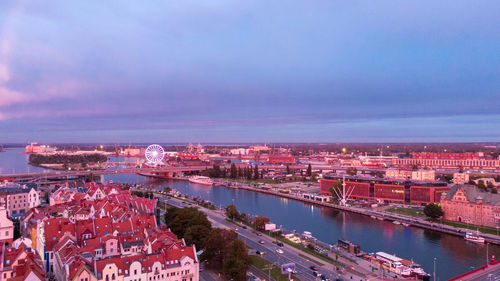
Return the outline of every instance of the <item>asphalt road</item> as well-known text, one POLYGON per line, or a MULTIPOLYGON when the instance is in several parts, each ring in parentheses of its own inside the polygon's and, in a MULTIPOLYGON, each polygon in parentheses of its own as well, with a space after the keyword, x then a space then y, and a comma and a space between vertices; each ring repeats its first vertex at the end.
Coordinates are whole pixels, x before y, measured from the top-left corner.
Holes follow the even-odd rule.
MULTIPOLYGON (((244 229, 226 221, 226 217, 219 212, 199 207, 200 210, 207 214, 214 227, 233 229, 238 233, 239 238, 243 241, 250 247, 254 249, 265 253, 262 257, 278 266, 288 263, 295 263, 297 272, 295 275, 300 279, 304 281, 312 281, 320 279, 313 276, 313 270, 309 269, 313 264, 319 268, 318 272, 333 280, 340 278, 336 272, 334 266, 328 263, 322 261, 323 267, 302 257, 298 254, 306 255, 306 254, 293 247, 286 244, 282 247, 278 247, 277 245, 272 243, 274 239, 266 235, 259 236, 250 229, 244 229), (285 252, 281 255, 275 251, 280 248, 285 252), (260 244, 258 240, 263 240, 265 244, 260 244)), ((172 198, 167 199, 168 204, 178 207, 185 207, 190 205, 184 201, 172 198)), ((355 276, 351 279, 349 275, 347 280, 366 280, 363 277, 355 276)), ((160 199, 165 202, 165 197, 160 199)))

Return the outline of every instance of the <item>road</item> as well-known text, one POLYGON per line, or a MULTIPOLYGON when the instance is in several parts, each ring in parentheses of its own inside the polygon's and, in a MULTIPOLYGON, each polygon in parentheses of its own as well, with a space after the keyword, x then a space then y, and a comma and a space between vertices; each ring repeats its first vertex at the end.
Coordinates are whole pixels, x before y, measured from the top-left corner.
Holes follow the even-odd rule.
MULTIPOLYGON (((250 247, 254 249, 266 253, 262 257, 271 262, 277 266, 288 263, 295 263, 297 272, 296 275, 300 280, 307 281, 319 280, 313 276, 313 270, 309 269, 313 264, 319 268, 318 272, 325 275, 332 280, 339 278, 351 280, 363 281, 368 280, 363 276, 359 276, 348 273, 347 276, 340 277, 335 270, 335 266, 324 261, 320 261, 322 266, 317 263, 311 262, 319 259, 286 244, 282 247, 278 247, 277 245, 272 243, 274 239, 266 235, 258 236, 254 230, 241 228, 227 221, 225 216, 218 211, 211 210, 197 206, 200 210, 204 212, 212 223, 214 227, 229 229, 236 231, 240 239, 246 243, 250 247), (284 253, 280 254, 275 251, 279 248, 283 249, 284 253), (259 243, 260 239, 264 241, 264 245, 259 243), (308 259, 303 258, 305 255, 308 259)), ((182 208, 191 204, 178 199, 161 197, 160 200, 174 206, 182 208)))

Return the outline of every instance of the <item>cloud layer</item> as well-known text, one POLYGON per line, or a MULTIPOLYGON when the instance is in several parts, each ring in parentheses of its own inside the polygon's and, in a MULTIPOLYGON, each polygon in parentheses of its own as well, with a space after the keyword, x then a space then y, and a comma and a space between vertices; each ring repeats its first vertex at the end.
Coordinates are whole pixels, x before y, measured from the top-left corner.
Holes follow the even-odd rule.
POLYGON ((500 141, 500 49, 500 20, 496 13, 500 8, 498 1, 482 1, 472 4, 467 1, 380 1, 376 3, 353 1, 288 1, 286 5, 277 1, 221 1, 211 2, 190 0, 134 4, 121 1, 86 1, 82 3, 54 1, 52 5, 0 2, 0 129, 4 142, 45 141, 49 142, 84 141, 281 141, 500 141))

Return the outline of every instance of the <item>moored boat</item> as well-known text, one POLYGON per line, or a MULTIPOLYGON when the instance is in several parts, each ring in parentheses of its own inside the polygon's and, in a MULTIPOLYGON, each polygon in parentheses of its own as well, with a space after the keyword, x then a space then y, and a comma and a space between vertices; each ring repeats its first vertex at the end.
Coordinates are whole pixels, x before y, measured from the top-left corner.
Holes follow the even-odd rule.
POLYGON ((377 260, 389 270, 406 278, 411 277, 415 277, 421 280, 430 280, 430 275, 423 270, 420 265, 408 260, 397 257, 398 256, 388 254, 384 252, 377 252, 376 255, 377 260))
POLYGON ((402 224, 401 223, 401 222, 395 220, 394 219, 393 224, 398 225, 402 224))
POLYGON ((476 234, 475 234, 471 232, 467 232, 465 235, 465 240, 477 243, 484 243, 485 241, 485 239, 479 235, 479 231, 477 231, 476 234))
POLYGON ((403 226, 408 227, 411 225, 408 223, 402 223, 403 226))
POLYGON ((213 181, 208 177, 204 176, 191 176, 190 178, 189 176, 189 181, 193 183, 204 185, 208 185, 211 186, 213 185, 213 181))

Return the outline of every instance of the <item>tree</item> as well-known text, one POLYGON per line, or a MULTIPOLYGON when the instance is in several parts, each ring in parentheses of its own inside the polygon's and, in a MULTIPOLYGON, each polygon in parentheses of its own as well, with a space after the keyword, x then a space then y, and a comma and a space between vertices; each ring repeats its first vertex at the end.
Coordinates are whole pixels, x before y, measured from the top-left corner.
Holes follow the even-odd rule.
POLYGON ((210 229, 203 225, 193 225, 186 229, 184 237, 186 244, 190 245, 194 244, 199 249, 204 249, 206 245, 206 243, 205 245, 206 239, 210 232, 210 229))
POLYGON ((357 169, 354 167, 349 167, 346 169, 346 173, 349 175, 353 176, 357 174, 357 169))
POLYGON ((259 178, 259 170, 258 165, 255 165, 254 168, 254 173, 253 178, 254 180, 258 180, 259 178))
POLYGON ((16 219, 14 219, 13 222, 14 229, 13 236, 13 240, 15 240, 21 237, 20 222, 20 220, 16 219))
POLYGON ((205 250, 201 258, 209 261, 209 266, 213 268, 219 269, 223 267, 224 261, 226 254, 228 246, 231 242, 237 239, 237 235, 234 231, 216 228, 209 231, 207 238, 206 236, 205 250))
POLYGON ((307 168, 307 176, 312 176, 312 167, 310 163, 307 168))
POLYGON ((444 215, 444 213, 440 205, 432 203, 429 204, 425 206, 424 211, 423 211, 426 216, 434 219, 438 218, 444 215))
POLYGON ((238 175, 237 173, 238 178, 242 178, 243 176, 243 171, 241 167, 238 167, 238 175))
POLYGON ((45 191, 44 195, 44 199, 47 204, 49 204, 50 198, 49 191, 45 191))
POLYGON ((236 206, 231 204, 226 207, 226 212, 225 212, 227 217, 233 220, 235 219, 239 219, 240 215, 238 211, 237 210, 236 206))
POLYGON ((266 217, 262 216, 257 216, 255 220, 255 226, 257 230, 264 230, 266 224, 270 222, 270 219, 266 217))
POLYGON ((495 188, 492 182, 490 182, 492 181, 488 182, 487 187, 488 189, 492 189, 495 188))
POLYGON ((228 247, 223 266, 223 271, 230 277, 236 281, 242 281, 246 280, 246 273, 248 269, 249 265, 249 259, 246 247, 243 241, 236 239, 230 243, 228 247))
POLYGON ((231 165, 230 174, 230 178, 234 178, 233 179, 237 178, 237 176, 238 172, 235 164, 233 162, 231 165))
POLYGON ((338 194, 342 194, 342 181, 340 180, 335 180, 333 184, 329 189, 330 192, 333 197, 338 197, 337 193, 338 194))
POLYGON ((249 166, 246 170, 246 176, 247 180, 250 180, 248 181, 252 180, 252 174, 253 170, 251 166, 249 166))
POLYGON ((164 190, 165 193, 169 193, 172 189, 169 187, 165 187, 164 190))
POLYGON ((291 170, 288 164, 287 164, 286 168, 286 172, 287 174, 291 174, 291 170))
POLYGON ((166 223, 175 234, 181 237, 184 237, 188 228, 192 226, 197 225, 204 226, 209 229, 211 228, 211 224, 204 213, 195 208, 189 207, 190 208, 174 209, 171 211, 167 212, 166 219, 166 223))
POLYGON ((477 186, 478 188, 483 190, 487 188, 486 187, 483 180, 479 180, 477 184, 477 186))

